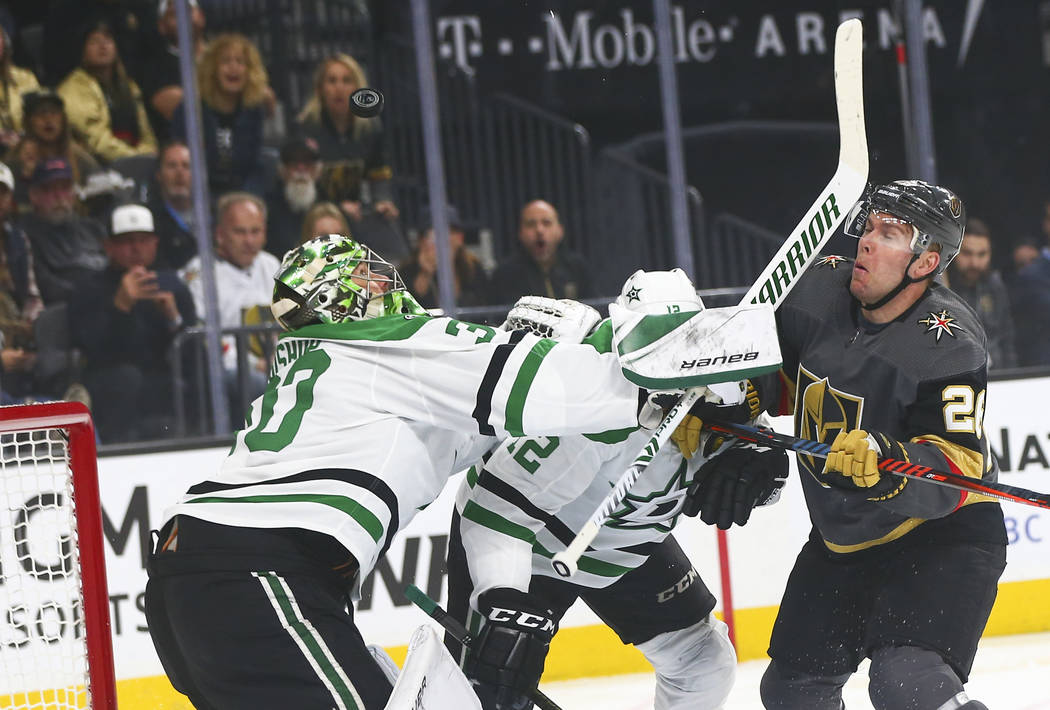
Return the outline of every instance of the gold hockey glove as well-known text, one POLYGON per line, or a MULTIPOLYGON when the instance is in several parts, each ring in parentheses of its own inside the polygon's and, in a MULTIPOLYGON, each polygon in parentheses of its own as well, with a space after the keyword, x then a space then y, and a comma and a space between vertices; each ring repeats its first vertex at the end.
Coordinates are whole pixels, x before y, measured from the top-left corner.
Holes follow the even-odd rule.
POLYGON ((686 459, 690 459, 695 455, 701 444, 701 433, 705 419, 720 420, 733 423, 746 423, 758 416, 761 410, 759 396, 750 380, 742 380, 740 386, 745 398, 739 403, 726 405, 702 399, 695 403, 689 413, 672 434, 671 439, 686 459))
POLYGON ((847 488, 865 490, 870 500, 884 500, 900 494, 907 482, 906 478, 884 473, 878 468, 878 458, 883 455, 907 461, 906 452, 898 442, 879 432, 868 432, 859 428, 848 432, 840 432, 835 439, 825 463, 824 473, 838 473, 842 476, 829 475, 827 482, 831 485, 847 488))

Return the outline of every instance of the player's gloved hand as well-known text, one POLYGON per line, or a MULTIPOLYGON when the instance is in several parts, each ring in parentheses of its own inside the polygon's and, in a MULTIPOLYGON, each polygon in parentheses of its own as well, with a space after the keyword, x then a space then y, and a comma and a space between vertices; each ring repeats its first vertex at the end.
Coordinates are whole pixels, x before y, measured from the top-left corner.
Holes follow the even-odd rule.
POLYGON ((832 443, 831 450, 825 462, 824 472, 831 474, 825 481, 834 486, 865 491, 871 500, 884 500, 899 494, 907 482, 906 478, 882 473, 878 467, 878 458, 883 455, 907 461, 907 456, 900 443, 880 432, 870 432, 860 429, 855 429, 848 432, 840 432, 832 443))
POLYGON ((602 319, 600 313, 591 306, 570 299, 554 299, 537 296, 524 296, 519 299, 508 313, 507 319, 501 327, 504 330, 524 330, 543 337, 569 343, 580 343, 602 319))
POLYGON ((697 401, 690 410, 690 412, 671 435, 671 439, 686 459, 691 459, 699 448, 701 443, 701 435, 704 419, 710 419, 738 423, 745 423, 757 417, 760 412, 760 404, 757 392, 749 380, 744 380, 736 384, 741 388, 741 400, 734 403, 724 403, 721 398, 712 393, 697 401))
POLYGON ((527 694, 538 686, 550 642, 557 629, 552 610, 543 607, 530 595, 512 588, 495 588, 483 592, 478 599, 479 610, 487 618, 484 627, 471 647, 464 670, 472 682, 485 710, 522 710, 533 705, 527 694))
POLYGON ((745 525, 754 507, 775 503, 778 499, 790 469, 786 451, 749 442, 735 441, 729 448, 714 456, 701 467, 688 489, 682 513, 693 518, 699 513, 702 521, 727 531, 733 523, 745 525))

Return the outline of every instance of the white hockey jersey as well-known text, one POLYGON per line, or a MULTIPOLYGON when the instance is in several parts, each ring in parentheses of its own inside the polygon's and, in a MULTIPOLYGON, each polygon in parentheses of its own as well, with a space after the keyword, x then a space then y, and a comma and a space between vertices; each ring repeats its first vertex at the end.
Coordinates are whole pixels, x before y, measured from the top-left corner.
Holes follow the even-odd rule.
MULTIPOLYGON (((460 516, 460 531, 473 582, 472 605, 482 591, 495 587, 512 587, 527 592, 531 575, 557 577, 550 562, 553 555, 567 546, 600 505, 649 440, 653 432, 637 429, 593 435, 549 436, 507 440, 468 473, 457 494, 456 506, 460 516)), ((615 510, 579 561, 572 583, 591 588, 604 588, 646 561, 650 548, 668 536, 678 520, 687 489, 702 465, 735 444, 705 432, 698 452, 687 461, 670 441, 661 447, 619 508, 615 510)))
POLYGON ((355 556, 365 577, 388 547, 394 534, 437 496, 451 474, 469 467, 501 437, 607 431, 635 425, 639 390, 622 376, 617 357, 586 345, 562 344, 518 331, 508 332, 447 318, 397 315, 336 325, 311 325, 280 337, 265 394, 252 404, 244 427, 217 475, 191 488, 177 504, 165 512, 166 520, 177 513, 231 526, 308 529, 333 536, 355 556))

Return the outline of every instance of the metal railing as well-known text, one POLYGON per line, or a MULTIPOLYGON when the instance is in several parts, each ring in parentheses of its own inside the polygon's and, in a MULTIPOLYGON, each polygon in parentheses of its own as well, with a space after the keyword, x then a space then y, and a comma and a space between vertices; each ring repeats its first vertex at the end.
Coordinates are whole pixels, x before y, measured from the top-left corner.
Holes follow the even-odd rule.
MULTIPOLYGON (((449 201, 458 208, 462 216, 493 232, 497 255, 507 254, 515 245, 520 208, 530 199, 547 199, 560 210, 569 243, 576 249, 585 249, 593 231, 590 136, 582 126, 504 92, 482 99, 473 79, 450 62, 439 60, 437 73, 441 119, 441 138, 449 201)), ((406 226, 418 228, 428 223, 424 192, 417 176, 425 175, 423 142, 419 114, 419 86, 414 70, 414 50, 410 42, 395 37, 377 51, 377 85, 385 91, 388 99, 383 118, 400 195, 410 201, 401 208, 406 226)))
POLYGON ((484 122, 483 144, 479 147, 485 159, 485 172, 479 181, 486 197, 478 213, 495 231, 497 251, 507 254, 516 247, 521 208, 532 199, 545 199, 558 209, 568 244, 575 250, 587 253, 602 247, 594 228, 591 147, 589 132, 582 126, 509 94, 492 95, 483 110, 484 122))
MULTIPOLYGON (((611 147, 598 154, 595 170, 595 194, 596 230, 601 238, 594 240, 598 248, 588 253, 600 278, 599 288, 606 293, 617 289, 634 269, 667 269, 675 267, 673 246, 671 241, 670 186, 668 176, 641 163, 621 150, 611 147)), ((697 189, 690 187, 687 191, 687 206, 690 229, 694 245, 704 243, 706 231, 704 200, 697 189)), ((708 269, 713 273, 718 270, 705 258, 696 258, 696 264, 700 273, 693 275, 696 283, 708 284, 708 269)))
POLYGON ((784 236, 731 214, 723 213, 712 219, 703 248, 703 254, 709 266, 701 283, 710 287, 726 287, 752 284, 784 241, 784 236))
MULTIPOLYGON (((216 430, 210 408, 200 405, 205 402, 208 384, 203 364, 205 354, 204 339, 207 332, 203 327, 191 327, 177 334, 172 344, 172 374, 175 415, 175 437, 210 435, 216 430), (198 427, 192 432, 188 431, 187 423, 191 406, 195 411, 198 427), (187 347, 194 347, 193 351, 187 352, 187 347)), ((231 418, 239 419, 247 410, 253 398, 250 394, 250 372, 248 355, 252 348, 252 338, 256 339, 255 344, 262 349, 263 358, 268 362, 273 353, 272 339, 283 330, 276 323, 226 328, 220 331, 223 336, 233 336, 236 349, 236 392, 225 392, 231 404, 231 418)))

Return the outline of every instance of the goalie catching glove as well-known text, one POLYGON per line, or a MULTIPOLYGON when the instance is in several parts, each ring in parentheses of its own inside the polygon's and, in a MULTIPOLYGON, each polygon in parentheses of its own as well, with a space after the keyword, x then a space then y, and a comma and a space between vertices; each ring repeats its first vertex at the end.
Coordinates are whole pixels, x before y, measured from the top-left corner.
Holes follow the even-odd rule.
POLYGON ((524 296, 519 299, 508 313, 507 319, 501 327, 504 330, 525 330, 541 337, 569 343, 580 343, 602 319, 599 312, 592 307, 577 301, 566 299, 554 299, 537 296, 524 296))
POLYGON ((550 642, 557 629, 552 610, 543 608, 528 594, 512 588, 494 588, 481 593, 478 598, 479 610, 487 620, 476 641, 472 644, 464 670, 473 683, 485 710, 522 710, 533 705, 528 694, 538 686, 550 642))
POLYGON ((734 524, 744 525, 755 507, 774 503, 778 500, 788 474, 789 464, 786 451, 737 440, 723 453, 714 456, 700 468, 688 489, 683 511, 686 516, 695 517, 698 513, 704 523, 726 530, 734 524))
POLYGON ((836 436, 826 460, 824 471, 828 475, 826 482, 833 486, 855 490, 863 490, 870 500, 879 501, 894 497, 902 491, 907 483, 907 478, 883 473, 878 467, 878 458, 884 456, 906 461, 908 456, 900 443, 882 433, 857 429, 847 432, 841 432, 836 436))

